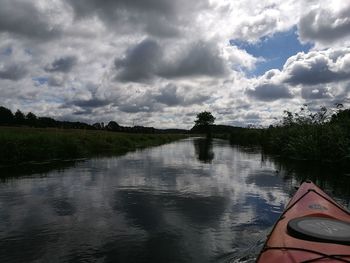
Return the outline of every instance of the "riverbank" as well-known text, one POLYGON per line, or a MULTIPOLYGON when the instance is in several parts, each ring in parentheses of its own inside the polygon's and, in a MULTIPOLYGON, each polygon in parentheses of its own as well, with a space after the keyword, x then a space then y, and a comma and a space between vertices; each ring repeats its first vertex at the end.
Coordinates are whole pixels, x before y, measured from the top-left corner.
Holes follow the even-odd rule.
POLYGON ((227 133, 213 134, 213 137, 230 140, 231 144, 238 145, 253 145, 260 146, 264 152, 278 155, 288 159, 314 161, 345 166, 349 167, 350 155, 350 109, 339 111, 325 120, 323 112, 313 115, 309 114, 305 116, 300 113, 293 114, 288 111, 280 124, 266 128, 244 128, 233 130, 227 133))
POLYGON ((9 165, 32 161, 42 161, 56 159, 79 158, 110 154, 120 154, 137 149, 164 144, 170 142, 187 137, 187 135, 175 134, 130 134, 104 131, 82 130, 73 130, 49 128, 40 129, 38 128, 16 127, 0 127, 0 166, 9 165))

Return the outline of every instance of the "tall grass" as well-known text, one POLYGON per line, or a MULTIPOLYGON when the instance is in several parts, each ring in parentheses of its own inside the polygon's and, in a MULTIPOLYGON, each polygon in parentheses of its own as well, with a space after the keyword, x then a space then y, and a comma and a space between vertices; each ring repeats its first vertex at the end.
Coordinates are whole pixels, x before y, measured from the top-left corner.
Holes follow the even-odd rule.
POLYGON ((161 134, 132 134, 118 133, 103 131, 79 130, 45 129, 7 127, 6 127, 0 127, 0 165, 14 164, 20 162, 34 161, 56 159, 76 158, 85 157, 102 154, 118 154, 139 148, 158 145, 173 141, 185 137, 185 135, 161 134))

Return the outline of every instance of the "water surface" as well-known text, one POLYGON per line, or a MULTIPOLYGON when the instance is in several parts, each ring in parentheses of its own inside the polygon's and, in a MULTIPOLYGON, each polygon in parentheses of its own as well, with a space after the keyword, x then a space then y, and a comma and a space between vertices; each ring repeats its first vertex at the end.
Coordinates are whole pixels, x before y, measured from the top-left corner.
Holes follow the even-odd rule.
POLYGON ((23 170, 19 169, 21 176, 2 171, 2 180, 0 187, 0 262, 253 262, 271 228, 301 180, 311 177, 344 205, 349 204, 349 176, 334 172, 331 176, 327 170, 281 162, 270 156, 262 155, 258 149, 233 147, 223 140, 208 141, 199 137, 130 153, 119 157, 97 158, 63 165, 50 171, 39 169, 23 170))

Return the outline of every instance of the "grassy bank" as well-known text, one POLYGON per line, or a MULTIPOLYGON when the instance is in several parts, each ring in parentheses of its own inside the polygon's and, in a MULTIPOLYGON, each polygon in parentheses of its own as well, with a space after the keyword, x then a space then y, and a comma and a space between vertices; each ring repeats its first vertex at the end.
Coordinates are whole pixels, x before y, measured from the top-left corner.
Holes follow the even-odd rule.
POLYGON ((40 161, 54 159, 78 158, 85 157, 108 154, 119 154, 140 148, 159 145, 186 137, 186 135, 160 134, 133 134, 119 133, 104 131, 78 130, 46 129, 15 127, 0 127, 0 165, 7 165, 31 161, 40 161))

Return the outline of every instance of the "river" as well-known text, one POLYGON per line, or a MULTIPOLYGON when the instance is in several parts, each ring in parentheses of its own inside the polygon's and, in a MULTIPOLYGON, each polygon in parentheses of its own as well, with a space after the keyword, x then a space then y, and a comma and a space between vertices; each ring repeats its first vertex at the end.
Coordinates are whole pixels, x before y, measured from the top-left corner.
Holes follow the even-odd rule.
POLYGON ((160 146, 136 151, 117 157, 104 157, 72 162, 63 162, 43 170, 44 164, 31 167, 18 167, 1 171, 0 194, 0 262, 188 262, 254 262, 269 231, 302 180, 308 178, 312 179, 343 205, 349 206, 350 182, 349 174, 332 169, 328 170, 315 165, 285 162, 263 154, 257 148, 232 146, 222 140, 207 141, 201 138, 191 138, 160 146))

